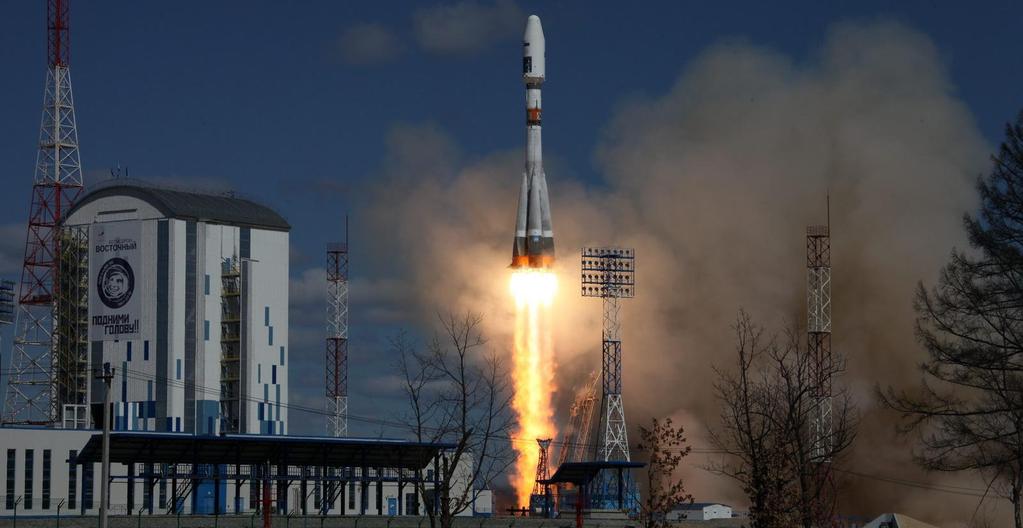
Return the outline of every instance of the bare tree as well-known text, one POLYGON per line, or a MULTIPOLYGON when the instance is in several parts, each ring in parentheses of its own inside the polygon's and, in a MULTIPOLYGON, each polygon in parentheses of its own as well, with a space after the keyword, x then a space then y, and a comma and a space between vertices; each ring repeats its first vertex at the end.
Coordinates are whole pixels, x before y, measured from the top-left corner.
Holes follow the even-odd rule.
MULTIPOLYGON (((764 528, 797 525, 808 528, 829 523, 833 516, 836 495, 834 469, 854 439, 857 420, 847 390, 841 389, 832 394, 830 402, 832 419, 829 430, 815 432, 815 421, 821 410, 818 399, 820 378, 816 379, 809 372, 812 360, 796 328, 789 328, 781 341, 775 336, 765 337, 763 329, 755 324, 746 312, 740 311, 735 327, 736 339, 736 367, 733 371, 715 367, 718 379, 715 385, 716 395, 722 406, 720 426, 710 428, 711 442, 726 455, 721 461, 707 467, 712 471, 732 478, 741 483, 751 503, 751 520, 754 528, 764 528)), ((839 354, 823 375, 833 379, 844 371, 844 362, 839 354)))
POLYGON ((418 441, 451 443, 455 447, 444 452, 436 463, 437 487, 428 486, 419 474, 417 487, 432 528, 439 519, 441 528, 450 528, 454 517, 474 505, 481 490, 487 488, 512 463, 511 448, 508 437, 513 421, 509 411, 511 395, 507 382, 508 378, 497 356, 486 351, 486 341, 481 332, 482 315, 467 312, 462 317, 451 314, 438 316, 439 327, 424 350, 418 350, 405 333, 399 333, 391 340, 392 350, 396 353, 409 408, 404 421, 418 441))
POLYGON ((637 447, 638 451, 647 453, 647 492, 643 501, 643 506, 647 528, 661 528, 669 526, 667 516, 674 508, 685 503, 692 503, 694 497, 686 492, 683 480, 675 478, 674 474, 682 460, 693 449, 688 445, 682 425, 675 428, 670 417, 660 421, 654 417, 650 429, 640 426, 640 442, 637 447))
POLYGON ((1016 528, 1023 528, 1023 114, 1009 127, 990 174, 976 181, 981 200, 979 215, 965 215, 964 224, 974 253, 953 251, 949 262, 942 270, 936 287, 930 292, 920 283, 914 305, 918 315, 916 327, 917 338, 930 356, 921 366, 923 382, 918 390, 900 392, 890 387, 879 393, 883 402, 903 415, 900 432, 917 431, 923 444, 914 457, 926 469, 941 471, 973 471, 985 476, 992 488, 1012 503, 1016 528))

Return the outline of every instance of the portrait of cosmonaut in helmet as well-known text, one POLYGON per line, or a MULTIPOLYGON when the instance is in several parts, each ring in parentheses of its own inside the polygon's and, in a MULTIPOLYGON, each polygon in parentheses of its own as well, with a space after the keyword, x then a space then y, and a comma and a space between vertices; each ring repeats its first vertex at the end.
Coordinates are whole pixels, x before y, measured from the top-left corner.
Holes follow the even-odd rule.
POLYGON ((107 306, 114 309, 122 307, 130 300, 134 287, 134 275, 130 265, 122 258, 111 258, 101 267, 97 279, 97 291, 102 302, 107 306))

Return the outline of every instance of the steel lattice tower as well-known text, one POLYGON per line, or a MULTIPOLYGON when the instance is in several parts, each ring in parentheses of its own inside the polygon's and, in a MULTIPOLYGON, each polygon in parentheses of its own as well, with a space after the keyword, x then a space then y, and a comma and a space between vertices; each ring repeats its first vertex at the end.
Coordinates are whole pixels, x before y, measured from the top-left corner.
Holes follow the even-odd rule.
POLYGON ((60 253, 58 227, 65 214, 82 190, 83 184, 70 74, 69 0, 47 0, 48 66, 36 166, 34 177, 23 268, 20 286, 10 373, 2 420, 5 424, 53 424, 59 420, 60 401, 54 394, 58 382, 54 373, 60 369, 52 353, 54 338, 54 302, 59 284, 56 278, 60 253))
POLYGON ((548 438, 546 439, 536 439, 539 451, 539 455, 534 486, 532 496, 539 504, 532 507, 533 511, 536 511, 536 506, 540 506, 542 512, 546 517, 550 512, 551 501, 550 492, 550 486, 549 482, 550 476, 548 460, 549 449, 552 439, 548 438))
POLYGON ((602 357, 602 400, 601 427, 597 454, 599 459, 606 461, 629 461, 630 457, 622 396, 621 347, 619 314, 621 298, 634 298, 634 250, 619 248, 584 248, 582 255, 582 296, 587 297, 600 297, 603 302, 602 357))
POLYGON ((348 291, 349 287, 348 280, 349 263, 347 225, 346 219, 346 235, 344 243, 331 244, 327 250, 327 270, 328 308, 326 350, 326 392, 327 434, 336 437, 348 436, 348 291))
POLYGON ((830 258, 831 250, 829 226, 816 225, 807 227, 807 300, 808 330, 807 341, 808 353, 811 360, 810 371, 812 407, 812 423, 811 439, 814 458, 824 462, 828 462, 833 432, 832 410, 832 382, 831 375, 834 370, 831 348, 831 267, 830 258))

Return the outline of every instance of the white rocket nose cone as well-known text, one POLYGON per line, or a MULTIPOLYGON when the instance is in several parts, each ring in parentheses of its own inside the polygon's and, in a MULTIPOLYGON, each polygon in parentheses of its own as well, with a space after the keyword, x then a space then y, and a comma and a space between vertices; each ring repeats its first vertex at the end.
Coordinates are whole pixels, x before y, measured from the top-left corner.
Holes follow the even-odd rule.
POLYGON ((527 20, 526 28, 524 34, 524 42, 531 45, 536 44, 542 44, 544 40, 544 36, 540 18, 535 15, 530 15, 527 20))
POLYGON ((545 39, 540 19, 535 14, 528 17, 523 39, 524 43, 523 50, 524 54, 523 75, 526 82, 539 82, 543 80, 545 76, 545 39))

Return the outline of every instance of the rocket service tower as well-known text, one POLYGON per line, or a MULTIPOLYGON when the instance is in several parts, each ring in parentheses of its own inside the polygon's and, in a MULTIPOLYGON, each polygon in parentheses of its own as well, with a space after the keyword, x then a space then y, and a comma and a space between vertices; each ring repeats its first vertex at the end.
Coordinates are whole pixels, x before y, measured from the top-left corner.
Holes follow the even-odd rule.
POLYGON ((525 167, 520 193, 511 267, 542 269, 552 267, 554 260, 554 244, 548 191, 542 161, 541 122, 541 90, 545 77, 545 40, 539 16, 530 15, 526 24, 523 47, 523 78, 526 88, 526 126, 527 134, 525 167))

